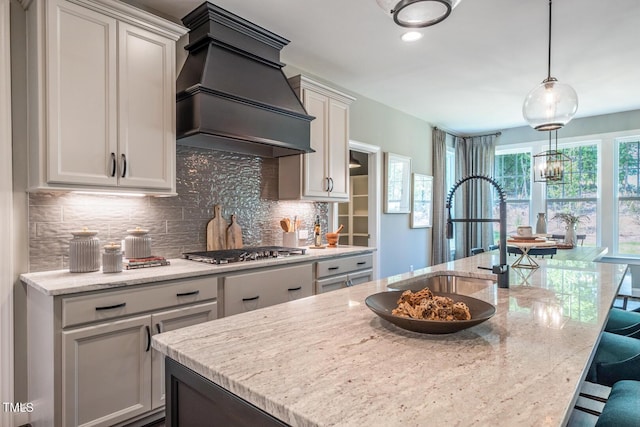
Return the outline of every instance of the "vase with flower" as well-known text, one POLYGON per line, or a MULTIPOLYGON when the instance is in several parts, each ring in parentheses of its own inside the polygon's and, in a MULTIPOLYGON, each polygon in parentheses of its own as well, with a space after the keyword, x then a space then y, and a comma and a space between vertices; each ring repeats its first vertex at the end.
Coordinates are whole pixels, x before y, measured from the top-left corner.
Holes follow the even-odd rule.
POLYGON ((578 225, 581 223, 583 218, 588 220, 590 218, 585 215, 576 215, 569 213, 557 213, 553 218, 561 221, 565 224, 566 228, 566 232, 565 236, 564 243, 568 245, 575 246, 576 244, 576 233, 578 225))

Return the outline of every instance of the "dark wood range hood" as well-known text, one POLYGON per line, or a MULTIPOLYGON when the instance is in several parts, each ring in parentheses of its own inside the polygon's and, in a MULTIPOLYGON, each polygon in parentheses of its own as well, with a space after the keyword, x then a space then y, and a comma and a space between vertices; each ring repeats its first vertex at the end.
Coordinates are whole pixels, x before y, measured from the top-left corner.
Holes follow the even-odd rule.
POLYGON ((288 83, 282 69, 284 64, 280 62, 280 51, 289 41, 231 13, 209 2, 205 2, 182 19, 184 25, 190 28, 188 49, 189 55, 177 80, 177 93, 176 122, 178 144, 249 154, 265 157, 279 157, 315 151, 310 146, 310 123, 315 117, 309 116, 288 83))

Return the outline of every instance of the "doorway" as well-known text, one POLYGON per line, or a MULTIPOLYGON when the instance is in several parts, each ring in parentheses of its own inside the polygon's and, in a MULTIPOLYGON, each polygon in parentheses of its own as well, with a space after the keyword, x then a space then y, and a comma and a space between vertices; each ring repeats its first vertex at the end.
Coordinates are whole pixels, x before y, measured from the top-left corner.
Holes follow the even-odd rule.
MULTIPOLYGON (((353 246, 363 246, 379 248, 380 224, 380 212, 379 208, 381 197, 382 160, 380 147, 352 140, 349 143, 350 163, 360 165, 355 167, 350 167, 349 202, 333 204, 330 217, 335 225, 345 225, 338 244, 353 246)), ((374 253, 374 267, 373 277, 375 281, 379 276, 379 252, 377 249, 374 253)))

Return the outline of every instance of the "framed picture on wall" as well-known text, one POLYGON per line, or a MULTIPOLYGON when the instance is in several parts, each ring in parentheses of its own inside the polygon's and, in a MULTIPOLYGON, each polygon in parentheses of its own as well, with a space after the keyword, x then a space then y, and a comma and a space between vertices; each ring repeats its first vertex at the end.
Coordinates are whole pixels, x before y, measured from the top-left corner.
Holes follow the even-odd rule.
POLYGON ((412 182, 411 221, 410 228, 417 228, 432 227, 432 205, 433 177, 424 174, 414 173, 412 182))
POLYGON ((384 213, 409 213, 411 208, 410 203, 410 186, 411 164, 411 158, 393 153, 385 153, 385 178, 384 213))

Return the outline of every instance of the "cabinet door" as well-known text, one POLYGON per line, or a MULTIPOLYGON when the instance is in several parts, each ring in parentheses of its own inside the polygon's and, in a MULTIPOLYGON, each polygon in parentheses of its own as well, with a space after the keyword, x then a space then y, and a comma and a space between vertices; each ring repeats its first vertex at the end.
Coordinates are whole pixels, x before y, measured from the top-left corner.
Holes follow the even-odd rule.
POLYGON ((151 410, 151 375, 150 316, 141 316, 128 319, 62 332, 62 360, 63 426, 109 426, 151 410))
POLYGON ((46 103, 45 126, 48 145, 46 149, 47 169, 47 182, 54 183, 85 184, 108 186, 115 186, 117 182, 112 167, 117 150, 116 35, 116 20, 63 0, 46 1, 47 37, 46 103))
POLYGON ((309 263, 302 265, 236 275, 224 278, 224 315, 227 316, 266 307, 277 304, 313 295, 313 286, 312 267, 309 263))
MULTIPOLYGON (((153 314, 151 320, 154 334, 165 332, 181 328, 216 319, 217 317, 217 302, 212 302, 170 310, 155 314, 153 314)), ((165 379, 164 356, 155 350, 152 350, 152 376, 151 380, 152 390, 152 409, 160 407, 165 404, 165 379)))
POLYGON ((329 127, 328 160, 327 164, 328 170, 328 175, 331 181, 330 186, 330 197, 348 200, 349 196, 349 171, 348 160, 349 156, 348 151, 349 129, 348 125, 349 115, 349 107, 341 102, 331 99, 329 103, 329 127))
POLYGON ((173 41, 139 28, 123 23, 118 23, 119 56, 119 86, 118 97, 119 139, 118 168, 119 185, 125 187, 164 189, 171 189, 175 187, 174 177, 175 161, 175 74, 174 67, 175 45, 173 41))
POLYGON ((326 168, 326 159, 329 154, 327 150, 329 109, 329 97, 307 89, 303 89, 303 102, 308 114, 315 117, 311 124, 311 147, 316 153, 304 154, 304 177, 303 182, 304 196, 311 197, 321 197, 325 198, 329 195, 328 190, 330 186, 328 172, 326 168))

